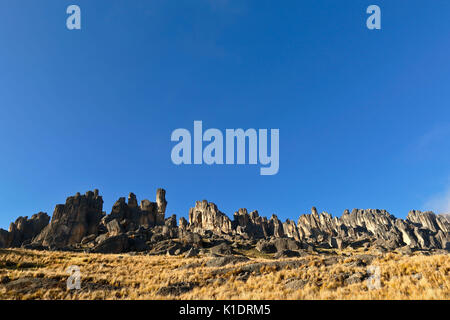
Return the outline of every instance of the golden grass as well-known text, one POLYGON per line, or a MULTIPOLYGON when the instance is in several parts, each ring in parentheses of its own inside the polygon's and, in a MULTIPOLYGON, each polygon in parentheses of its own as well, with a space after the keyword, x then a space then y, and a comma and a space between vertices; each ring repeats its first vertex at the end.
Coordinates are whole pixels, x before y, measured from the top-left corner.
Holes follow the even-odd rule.
POLYGON ((450 260, 448 254, 425 255, 419 254, 405 256, 397 253, 379 254, 371 264, 380 267, 381 289, 368 290, 366 279, 359 282, 349 284, 346 279, 355 274, 367 274, 367 267, 356 263, 361 252, 349 250, 332 255, 318 254, 300 258, 277 260, 248 251, 250 261, 222 267, 205 267, 205 263, 210 257, 185 258, 177 256, 119 255, 89 254, 82 253, 33 251, 18 249, 2 249, 0 253, 0 282, 3 278, 4 284, 0 284, 0 299, 226 299, 411 299, 450 299, 450 260), (156 294, 159 288, 179 282, 195 283, 193 290, 175 296, 164 296, 156 294), (68 275, 66 271, 70 265, 78 265, 81 270, 81 290, 67 290, 66 283, 68 275), (247 275, 247 279, 241 280, 241 268, 256 262, 263 263, 259 270, 247 275), (295 268, 277 268, 269 264, 278 261, 293 261, 302 260, 304 264, 295 268), (303 282, 304 286, 297 288, 286 285, 294 281, 303 282), (327 263, 327 259, 335 257, 341 260, 336 263, 327 263))

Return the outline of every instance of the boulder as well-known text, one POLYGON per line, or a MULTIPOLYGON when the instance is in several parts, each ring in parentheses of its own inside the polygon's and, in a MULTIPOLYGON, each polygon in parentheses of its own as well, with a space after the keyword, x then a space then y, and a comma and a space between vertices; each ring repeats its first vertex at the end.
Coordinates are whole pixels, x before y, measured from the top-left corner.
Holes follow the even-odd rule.
POLYGON ((356 272, 344 280, 345 284, 349 285, 354 284, 361 283, 366 277, 366 275, 360 272, 356 272))
POLYGON ((125 234, 121 234, 121 235, 114 236, 106 238, 105 240, 101 242, 92 249, 92 252, 97 253, 111 254, 118 253, 122 253, 128 251, 130 247, 129 239, 125 234))
POLYGON ((230 264, 235 264, 245 262, 250 260, 247 257, 230 255, 231 256, 217 257, 213 258, 206 262, 206 267, 221 267, 230 264))
POLYGON ((92 235, 89 235, 85 237, 81 240, 81 244, 85 244, 95 241, 96 237, 96 235, 94 234, 90 234, 92 235))
POLYGON ((197 285, 196 283, 184 282, 179 282, 177 283, 170 284, 168 285, 160 288, 156 293, 157 295, 166 296, 178 296, 187 292, 191 291, 197 285))
POLYGON ((274 244, 268 241, 264 240, 260 240, 256 245, 256 249, 260 252, 269 254, 270 253, 274 253, 278 250, 277 249, 274 244))
POLYGON ((131 238, 130 237, 128 242, 129 248, 129 250, 136 252, 139 252, 148 251, 150 248, 146 241, 143 237, 135 236, 131 238))
POLYGON ((186 245, 188 245, 192 246, 196 248, 200 248, 203 247, 203 241, 201 236, 197 233, 187 231, 180 234, 179 235, 180 240, 186 245))
POLYGON ((276 248, 277 252, 280 252, 286 250, 296 251, 301 249, 301 245, 296 241, 290 238, 278 238, 274 240, 273 243, 276 248))
POLYGON ((286 279, 285 286, 288 289, 294 290, 298 290, 303 289, 308 282, 309 281, 305 280, 292 278, 287 280, 286 279))
POLYGON ((117 219, 112 219, 114 220, 109 221, 106 225, 108 232, 109 236, 116 236, 122 233, 123 233, 122 227, 119 223, 117 219))

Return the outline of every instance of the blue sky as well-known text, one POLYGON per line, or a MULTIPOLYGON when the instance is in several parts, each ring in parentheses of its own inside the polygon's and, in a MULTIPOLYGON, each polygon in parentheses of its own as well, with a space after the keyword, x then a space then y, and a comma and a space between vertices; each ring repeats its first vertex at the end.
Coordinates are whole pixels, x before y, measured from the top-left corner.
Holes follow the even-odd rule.
POLYGON ((167 1, 1 0, 0 6, 0 227, 6 228, 17 217, 43 211, 52 214, 55 204, 64 203, 66 196, 98 188, 105 199, 104 210, 109 213, 114 201, 132 191, 138 198, 154 200, 157 187, 167 189, 167 213, 185 217, 196 200, 209 199, 230 216, 241 207, 259 210, 260 214, 295 219, 313 206, 339 216, 345 208, 381 208, 403 218, 411 208, 450 211, 450 62, 450 2, 446 0, 420 1, 352 1, 310 0, 289 2, 228 0, 167 1), (280 132, 280 172, 273 176, 259 176, 259 165, 229 166, 174 166, 170 157, 172 146, 169 135, 177 128, 193 129, 193 120, 202 120, 204 128, 278 128, 280 132), (80 5, 82 12, 82 31, 69 31, 66 27, 66 7, 71 4, 80 5), (380 5, 382 13, 382 30, 369 31, 366 27, 366 8, 372 4, 380 5))

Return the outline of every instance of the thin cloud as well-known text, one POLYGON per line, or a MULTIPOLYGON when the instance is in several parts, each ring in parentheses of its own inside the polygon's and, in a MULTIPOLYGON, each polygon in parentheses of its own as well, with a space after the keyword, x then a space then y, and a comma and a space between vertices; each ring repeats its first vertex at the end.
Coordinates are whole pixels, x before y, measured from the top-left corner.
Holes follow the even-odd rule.
POLYGON ((427 151, 431 148, 435 147, 439 148, 443 145, 448 145, 448 140, 450 136, 450 123, 446 123, 437 125, 427 132, 418 138, 415 148, 418 152, 422 152, 427 151))
POLYGON ((449 214, 450 212, 450 186, 448 186, 446 190, 443 192, 436 195, 432 197, 427 201, 423 207, 424 210, 429 210, 439 214, 449 214))

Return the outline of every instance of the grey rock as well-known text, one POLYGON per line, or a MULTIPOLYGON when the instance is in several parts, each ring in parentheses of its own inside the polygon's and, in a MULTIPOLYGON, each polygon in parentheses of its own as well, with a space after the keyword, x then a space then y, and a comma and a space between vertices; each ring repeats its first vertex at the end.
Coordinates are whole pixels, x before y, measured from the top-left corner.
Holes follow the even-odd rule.
POLYGON ((124 232, 123 231, 122 227, 119 223, 117 219, 112 219, 114 220, 109 221, 106 225, 108 232, 109 235, 111 236, 115 236, 120 234, 124 232))
POLYGON ((231 256, 218 257, 214 258, 211 259, 206 262, 206 267, 221 267, 230 264, 235 264, 245 262, 250 260, 246 257, 242 256, 235 256, 231 255, 231 256))
POLYGON ((345 283, 348 285, 359 283, 361 283, 366 277, 366 275, 360 272, 356 272, 345 279, 345 283))
POLYGON ((287 250, 281 250, 283 251, 278 251, 274 256, 275 259, 286 258, 297 257, 301 256, 301 253, 299 251, 287 250))
POLYGON ((156 294, 164 296, 178 296, 182 294, 186 293, 192 290, 197 285, 196 283, 184 282, 179 282, 171 284, 160 288, 156 293, 156 294))
POLYGON ((98 237, 94 234, 90 234, 92 235, 89 235, 85 237, 81 240, 81 244, 85 244, 95 241, 95 239, 98 237))
POLYGON ((256 249, 260 252, 270 254, 270 253, 274 253, 278 250, 277 249, 274 244, 265 240, 261 240, 257 242, 256 249))
POLYGON ((277 252, 280 252, 286 250, 296 251, 301 249, 301 247, 300 243, 299 243, 293 239, 289 238, 278 238, 274 240, 273 243, 277 250, 277 252))
POLYGON ((17 218, 15 222, 10 224, 9 231, 4 230, 0 228, 0 248, 5 247, 19 247, 25 244, 29 244, 34 237, 35 237, 48 225, 50 218, 46 213, 40 212, 35 214, 29 219, 26 217, 21 217, 17 218))
POLYGON ((123 234, 115 236, 114 236, 107 238, 103 241, 93 248, 92 252, 97 253, 103 253, 107 254, 116 253, 122 253, 128 251, 130 247, 129 242, 129 240, 127 236, 123 234))
POLYGON ((200 233, 201 235, 205 231, 209 230, 219 235, 223 234, 227 234, 232 232, 232 224, 230 219, 223 213, 218 209, 216 205, 205 200, 201 201, 197 201, 195 207, 191 208, 189 212, 189 229, 194 232, 200 233))
POLYGON ((333 248, 335 248, 341 250, 344 248, 344 243, 342 239, 341 238, 331 237, 329 240, 329 245, 333 248))
POLYGON ((285 288, 295 290, 299 290, 303 289, 308 282, 305 280, 292 278, 285 281, 285 288))
POLYGON ((225 242, 224 242, 220 244, 211 248, 210 247, 210 252, 214 254, 223 255, 232 255, 234 252, 232 248, 225 242))
POLYGON ((76 194, 75 196, 67 198, 65 205, 60 204, 56 206, 50 223, 34 238, 33 242, 45 246, 57 248, 62 248, 80 243, 85 236, 93 234, 97 234, 99 223, 103 216, 103 200, 101 196, 96 196, 94 192, 89 191, 84 195, 76 194))

